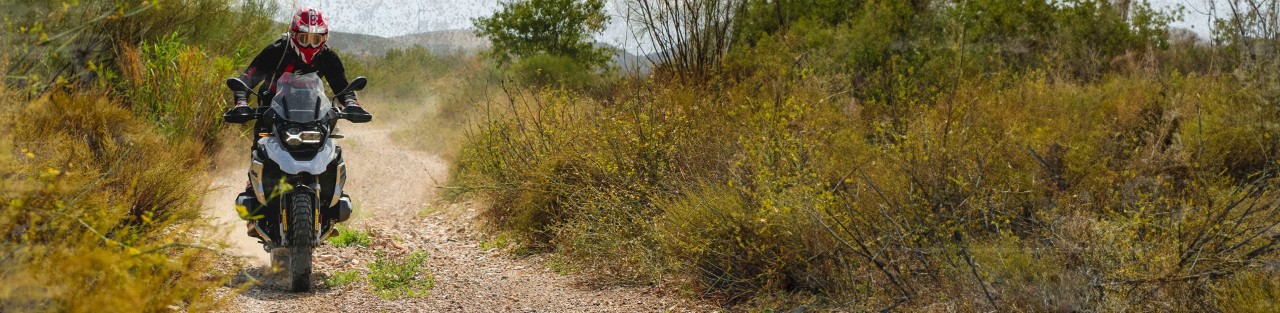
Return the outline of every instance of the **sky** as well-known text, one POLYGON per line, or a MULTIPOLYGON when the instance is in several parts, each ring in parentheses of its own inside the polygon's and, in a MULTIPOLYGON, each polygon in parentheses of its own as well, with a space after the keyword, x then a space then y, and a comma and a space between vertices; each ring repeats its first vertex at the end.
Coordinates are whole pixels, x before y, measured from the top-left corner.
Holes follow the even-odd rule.
MULTIPOLYGON (((300 7, 311 7, 319 9, 324 15, 332 31, 366 34, 387 37, 441 30, 472 28, 471 18, 488 16, 500 9, 500 0, 275 0, 280 6, 278 20, 286 20, 300 7)), ((624 0, 606 0, 606 9, 611 17, 610 24, 596 40, 621 47, 636 46, 635 41, 626 26, 625 19, 619 12, 625 12, 623 6, 624 0)))
MULTIPOLYGON (((274 0, 281 6, 280 15, 277 19, 284 20, 300 6, 319 8, 323 12, 333 31, 367 34, 388 37, 432 31, 471 28, 471 18, 491 15, 500 8, 500 0, 274 0)), ((607 0, 606 9, 611 16, 610 24, 596 40, 636 52, 639 48, 635 36, 626 28, 624 13, 624 0, 607 0)), ((1183 20, 1176 22, 1173 26, 1192 30, 1204 38, 1208 33, 1209 21, 1207 1, 1222 1, 1218 0, 1149 0, 1153 7, 1162 8, 1180 5, 1186 9, 1183 20)))
MULTIPOLYGON (((1149 2, 1156 8, 1166 8, 1179 5, 1183 7, 1184 11, 1184 15, 1182 20, 1172 23, 1173 27, 1189 29, 1204 38, 1208 37, 1210 22, 1209 8, 1210 0, 1153 0, 1149 2)), ((1212 0, 1222 4, 1223 0, 1212 0)), ((1217 9, 1222 10, 1222 8, 1217 9)))

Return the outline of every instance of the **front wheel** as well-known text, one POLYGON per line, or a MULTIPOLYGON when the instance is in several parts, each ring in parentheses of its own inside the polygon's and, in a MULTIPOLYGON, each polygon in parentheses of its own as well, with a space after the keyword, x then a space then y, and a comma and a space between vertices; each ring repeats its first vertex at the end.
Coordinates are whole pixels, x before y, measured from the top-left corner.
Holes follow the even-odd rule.
POLYGON ((288 224, 289 230, 288 235, 289 242, 288 247, 290 256, 289 268, 292 290, 296 292, 308 291, 311 285, 312 257, 312 242, 314 234, 314 210, 311 197, 305 194, 295 195, 289 214, 288 224))

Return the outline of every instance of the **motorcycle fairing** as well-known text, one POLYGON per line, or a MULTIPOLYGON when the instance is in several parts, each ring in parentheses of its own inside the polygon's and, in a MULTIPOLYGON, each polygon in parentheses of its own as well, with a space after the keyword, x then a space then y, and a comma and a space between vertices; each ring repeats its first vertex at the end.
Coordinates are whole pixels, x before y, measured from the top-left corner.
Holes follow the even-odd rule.
MULTIPOLYGON (((342 151, 341 147, 335 147, 336 155, 324 171, 316 176, 322 187, 319 195, 320 203, 327 203, 326 207, 339 209, 335 211, 326 211, 325 216, 345 221, 347 217, 342 215, 343 211, 349 215, 351 208, 349 201, 344 205, 342 196, 344 189, 347 173, 342 156, 342 151)), ((273 199, 269 199, 274 193, 279 184, 279 180, 283 178, 280 167, 276 160, 262 158, 264 149, 254 151, 250 166, 249 179, 255 197, 258 203, 270 204, 273 199)))
POLYGON ((294 175, 302 173, 317 175, 324 173, 329 164, 337 157, 337 150, 332 140, 327 140, 315 157, 310 160, 300 160, 296 158, 285 149, 283 144, 279 139, 274 136, 267 136, 259 139, 258 144, 266 151, 267 157, 279 165, 280 169, 287 174, 294 175))
POLYGON ((252 152, 252 156, 249 174, 249 179, 256 197, 259 202, 265 203, 267 199, 265 188, 263 183, 264 165, 263 161, 256 150, 252 152))

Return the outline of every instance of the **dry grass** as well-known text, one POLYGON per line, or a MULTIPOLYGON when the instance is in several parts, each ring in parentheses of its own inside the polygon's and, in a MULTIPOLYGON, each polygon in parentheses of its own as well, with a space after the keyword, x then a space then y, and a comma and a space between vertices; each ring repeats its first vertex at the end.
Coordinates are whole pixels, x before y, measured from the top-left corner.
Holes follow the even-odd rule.
POLYGON ((216 256, 209 243, 187 236, 201 228, 199 198, 203 193, 203 163, 199 146, 189 141, 166 141, 128 111, 111 104, 109 98, 100 95, 55 93, 14 110, 23 119, 6 122, 2 127, 6 135, 2 160, 5 186, 0 199, 7 207, 0 221, 0 229, 7 230, 0 242, 7 246, 0 281, 4 281, 0 301, 8 309, 23 310, 39 308, 60 311, 88 312, 107 307, 129 311, 150 311, 177 308, 194 311, 211 310, 219 299, 210 297, 204 292, 223 283, 227 273, 190 270, 210 268, 216 256))
POLYGON ((227 0, 128 2, 101 1, 33 2, 7 5, 4 44, 5 81, 0 86, 0 96, 18 101, 1 109, 8 119, 0 122, 0 177, 0 203, 7 207, 0 216, 0 261, 0 311, 182 311, 195 312, 216 310, 224 299, 212 296, 211 290, 225 284, 235 269, 213 270, 221 243, 198 235, 214 233, 201 218, 200 198, 207 192, 207 157, 218 148, 221 122, 218 118, 226 92, 219 83, 244 61, 242 37, 228 38, 229 29, 262 31, 271 25, 269 12, 252 0, 235 7, 227 0))
POLYGON ((1275 261, 1277 215, 1274 156, 1274 107, 1247 100, 1255 98, 1229 78, 1170 75, 1157 80, 1138 75, 1110 75, 1095 83, 1057 82, 1038 72, 962 82, 931 98, 900 101, 911 105, 891 112, 868 109, 876 103, 826 92, 823 78, 761 62, 759 73, 714 86, 694 87, 647 81, 626 85, 604 100, 570 90, 519 90, 481 109, 485 117, 469 135, 456 170, 459 186, 476 192, 492 204, 485 217, 496 230, 516 234, 524 245, 568 256, 588 269, 621 282, 643 283, 692 281, 695 293, 732 304, 747 301, 797 301, 764 296, 778 292, 819 295, 817 305, 974 310, 1005 308, 1019 311, 1152 309, 1209 310, 1257 304, 1262 295, 1233 289, 1262 273, 1264 265, 1275 261))

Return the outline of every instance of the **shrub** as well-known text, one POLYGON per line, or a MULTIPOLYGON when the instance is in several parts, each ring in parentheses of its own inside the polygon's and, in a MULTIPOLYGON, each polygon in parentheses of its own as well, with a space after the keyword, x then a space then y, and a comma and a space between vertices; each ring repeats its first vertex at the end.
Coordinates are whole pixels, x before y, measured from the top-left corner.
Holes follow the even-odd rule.
POLYGON ((626 16, 636 36, 646 39, 646 43, 652 50, 646 52, 654 63, 655 72, 668 78, 687 79, 692 82, 711 78, 719 68, 735 39, 733 35, 735 15, 742 12, 748 1, 725 0, 687 1, 682 0, 668 1, 631 0, 626 2, 626 16))
POLYGON ((463 56, 444 56, 436 55, 426 48, 418 46, 408 48, 389 50, 382 56, 374 58, 344 58, 344 64, 349 63, 347 72, 351 75, 363 75, 368 77, 371 83, 367 92, 375 96, 380 100, 397 104, 405 102, 416 103, 431 95, 430 82, 443 78, 443 76, 462 73, 451 73, 463 56))

